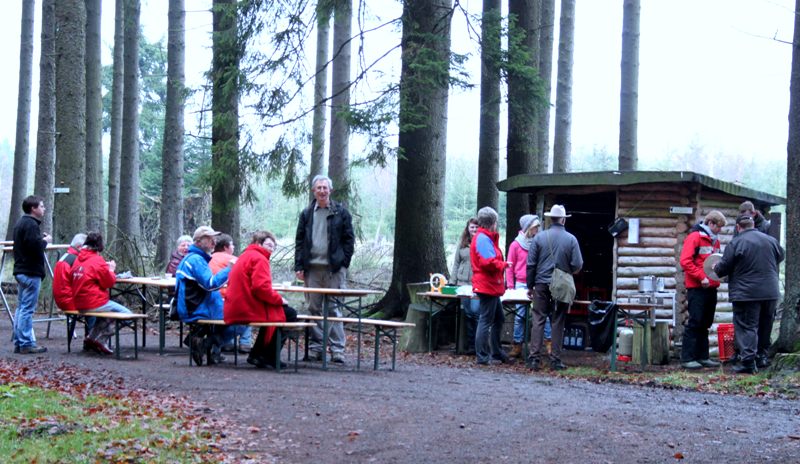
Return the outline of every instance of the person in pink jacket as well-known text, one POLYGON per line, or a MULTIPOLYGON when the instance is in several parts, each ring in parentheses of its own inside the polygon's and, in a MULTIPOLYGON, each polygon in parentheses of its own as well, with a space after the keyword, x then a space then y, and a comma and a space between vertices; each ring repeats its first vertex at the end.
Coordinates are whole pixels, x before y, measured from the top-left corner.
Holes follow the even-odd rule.
MULTIPOLYGON (((534 237, 539 230, 541 222, 537 215, 526 214, 519 219, 520 230, 517 236, 510 246, 507 255, 507 259, 510 264, 506 271, 506 288, 513 289, 527 289, 526 274, 528 249, 534 237)), ((509 353, 509 357, 520 357, 522 353, 522 344, 524 343, 526 306, 518 305, 515 317, 512 348, 509 353)))

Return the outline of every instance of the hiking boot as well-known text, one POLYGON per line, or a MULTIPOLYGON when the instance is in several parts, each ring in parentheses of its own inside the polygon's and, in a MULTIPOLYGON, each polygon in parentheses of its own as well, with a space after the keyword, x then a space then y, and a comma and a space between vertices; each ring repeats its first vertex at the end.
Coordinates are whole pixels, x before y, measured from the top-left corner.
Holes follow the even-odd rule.
POLYGON ((306 359, 308 361, 322 362, 322 352, 318 351, 310 351, 306 359))
POLYGON ((764 369, 768 368, 771 364, 771 362, 768 356, 764 355, 761 355, 757 356, 755 361, 757 369, 764 369))
POLYGON ((522 355, 522 344, 520 343, 513 343, 511 349, 508 353, 508 357, 513 358, 520 358, 522 355))
POLYGON ((106 344, 98 340, 87 339, 93 346, 94 349, 97 353, 105 355, 110 355, 115 352, 109 348, 106 344))
POLYGON ((247 361, 247 363, 253 365, 258 368, 267 368, 269 365, 266 360, 258 356, 248 356, 247 361))
POLYGON ((340 364, 344 364, 346 363, 346 359, 343 353, 339 352, 334 352, 331 357, 331 361, 334 363, 340 364))
POLYGON ((192 359, 197 366, 202 366, 204 357, 205 348, 204 337, 196 336, 191 340, 191 352, 192 359))
POLYGON ((751 360, 752 361, 744 361, 737 365, 733 367, 732 371, 737 374, 754 374, 758 372, 758 370, 756 366, 755 361, 751 360))
MULTIPOLYGON (((277 369, 276 364, 270 363, 271 362, 266 362, 266 366, 273 369, 277 369)), ((287 364, 281 361, 280 364, 280 369, 285 369, 289 366, 287 364)))
POLYGON ((19 354, 20 353, 20 349, 19 345, 15 345, 14 348, 14 352, 15 354, 19 354))
POLYGON ((559 371, 564 370, 567 368, 565 364, 560 360, 552 360, 550 363, 551 369, 554 371, 559 371))
POLYGON ((533 358, 529 358, 528 361, 528 366, 530 370, 536 372, 541 370, 541 363, 539 359, 533 358))
POLYGON ((681 362, 681 366, 685 369, 692 370, 695 370, 703 368, 703 365, 697 361, 692 360, 692 361, 681 362))
POLYGON ((21 347, 19 353, 22 354, 38 354, 43 353, 47 351, 47 348, 42 346, 34 345, 29 346, 21 347))
POLYGON ((710 359, 701 359, 696 361, 698 362, 698 363, 707 368, 715 368, 720 366, 720 363, 717 362, 710 359))

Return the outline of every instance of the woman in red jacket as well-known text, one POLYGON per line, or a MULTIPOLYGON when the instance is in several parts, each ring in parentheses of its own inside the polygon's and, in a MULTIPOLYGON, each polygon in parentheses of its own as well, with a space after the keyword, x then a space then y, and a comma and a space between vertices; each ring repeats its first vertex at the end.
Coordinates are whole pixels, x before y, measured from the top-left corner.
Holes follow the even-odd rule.
POLYGON ((490 358, 505 363, 509 361, 508 355, 501 348, 501 334, 504 322, 504 314, 500 297, 505 293, 504 272, 507 264, 499 247, 499 235, 497 231, 498 214, 492 207, 483 207, 478 212, 477 216, 479 228, 470 246, 470 255, 473 272, 472 286, 480 301, 480 313, 475 342, 476 348, 477 363, 482 365, 489 364, 490 358))
MULTIPOLYGON (((109 294, 109 289, 114 286, 116 279, 114 272, 116 265, 114 261, 106 261, 99 253, 103 251, 104 247, 102 234, 96 232, 91 232, 87 236, 83 246, 71 269, 73 298, 75 308, 86 315, 95 312, 108 312, 131 313, 129 309, 111 300, 109 294)), ((93 349, 99 353, 109 355, 114 353, 105 342, 114 332, 113 323, 107 318, 98 318, 84 341, 84 349, 93 349)))
MULTIPOLYGON (((272 280, 269 259, 276 246, 276 238, 271 232, 259 231, 253 234, 251 243, 240 256, 229 274, 227 295, 224 306, 224 319, 227 324, 245 324, 253 322, 292 322, 297 320, 297 312, 287 305, 286 300, 272 288, 272 280)), ((247 360, 247 362, 260 368, 275 367, 279 361, 275 356, 277 337, 274 336, 275 327, 260 329, 247 360)))

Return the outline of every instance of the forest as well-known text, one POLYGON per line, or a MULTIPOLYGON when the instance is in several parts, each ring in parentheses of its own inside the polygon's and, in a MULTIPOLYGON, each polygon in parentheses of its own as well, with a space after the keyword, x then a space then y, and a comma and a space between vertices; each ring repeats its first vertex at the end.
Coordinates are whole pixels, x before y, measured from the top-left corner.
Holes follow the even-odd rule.
POLYGON ((793 42, 788 143, 786 164, 715 152, 697 142, 641 157, 638 136, 640 55, 640 15, 647 2, 625 0, 615 3, 621 17, 618 104, 618 146, 572 147, 572 90, 577 6, 575 0, 483 0, 478 11, 456 0, 373 1, 369 0, 212 0, 207 13, 211 29, 206 45, 187 40, 186 15, 197 8, 181 0, 168 0, 166 40, 152 40, 142 34, 142 0, 22 0, 16 142, 0 144, 0 178, 14 180, 0 184, 6 237, 21 213, 17 207, 28 193, 42 194, 49 209, 43 225, 62 244, 78 231, 103 230, 114 258, 137 274, 161 268, 179 236, 205 223, 231 234, 241 245, 252 230, 273 229, 290 254, 297 215, 309 200, 308 179, 323 171, 333 179, 335 198, 352 210, 363 249, 387 248, 379 265, 385 315, 402 316, 409 301, 406 284, 448 269, 452 249, 466 221, 481 206, 491 206, 499 211, 507 243, 514 238, 516 219, 533 208, 526 195, 499 193, 497 181, 519 174, 614 170, 693 170, 786 197, 786 297, 781 342, 787 350, 795 343, 800 280, 797 193, 800 118, 795 100, 800 99, 797 26, 793 42), (450 153, 447 125, 451 99, 470 88, 480 93, 480 103, 470 111, 480 123, 472 141, 473 152, 450 153), (199 85, 187 86, 187 60, 202 46, 212 51, 199 85), (114 18, 112 60, 104 66, 101 33, 102 17, 114 18), (38 60, 38 88, 33 89, 33 66, 38 60), (373 31, 381 31, 383 39, 370 42, 373 31), (36 121, 30 121, 34 102, 38 108, 36 121), (34 21, 39 22, 40 37, 34 38, 34 21), (38 42, 39 56, 34 58, 33 43, 38 42), (466 41, 475 51, 464 51, 466 41))

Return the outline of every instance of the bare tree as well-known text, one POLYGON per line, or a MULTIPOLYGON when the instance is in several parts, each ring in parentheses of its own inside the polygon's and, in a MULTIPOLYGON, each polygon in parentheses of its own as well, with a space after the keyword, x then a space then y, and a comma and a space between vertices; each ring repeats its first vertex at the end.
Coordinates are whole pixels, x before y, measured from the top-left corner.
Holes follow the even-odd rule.
POLYGON ((638 87, 639 53, 640 21, 640 0, 624 0, 621 73, 620 112, 619 157, 619 170, 636 170, 638 166, 637 139, 638 115, 638 87))
MULTIPOLYGON (((312 142, 308 186, 315 175, 325 173, 325 130, 327 122, 327 96, 329 48, 331 9, 331 0, 319 0, 317 4, 317 19, 316 56, 314 90, 314 105, 312 129, 312 142)), ((313 199, 313 193, 310 194, 313 199)))
POLYGON ((20 206, 23 199, 27 194, 27 187, 29 152, 30 115, 32 86, 33 40, 33 29, 35 0, 23 0, 22 7, 20 43, 19 71, 15 145, 11 203, 8 226, 6 236, 9 239, 13 238, 13 229, 21 214, 20 206))
MULTIPOLYGON (((790 85, 789 132, 787 148, 787 170, 786 243, 785 290, 779 337, 774 348, 786 352, 797 352, 800 345, 800 202, 796 201, 800 196, 800 20, 795 13, 794 22, 794 33, 792 45, 792 57, 790 85)), ((796 0, 795 12, 800 11, 800 0, 796 0)))
POLYGON ((240 240, 240 212, 241 170, 239 156, 238 104, 239 100, 239 67, 240 55, 237 36, 237 2, 233 0, 213 0, 213 40, 212 89, 212 225, 215 229, 226 231, 236 240, 240 240))
POLYGON ((497 210, 499 193, 496 186, 499 179, 500 105, 501 98, 500 87, 501 46, 501 0, 484 0, 482 14, 481 45, 481 69, 479 147, 477 190, 477 207, 489 206, 497 210))
POLYGON ((34 192, 44 198, 45 204, 51 206, 45 210, 45 215, 42 222, 42 230, 53 231, 53 215, 54 195, 53 191, 55 176, 54 170, 55 166, 55 0, 42 0, 42 22, 39 70, 39 100, 38 123, 36 146, 36 166, 34 192))
POLYGON ((169 258, 174 241, 181 235, 183 227, 183 163, 185 84, 185 23, 184 0, 170 0, 168 14, 167 75, 167 87, 164 136, 162 156, 162 192, 160 210, 160 221, 156 262, 162 264, 169 258))
POLYGON ((403 315, 410 300, 406 284, 428 279, 430 273, 446 269, 443 238, 443 226, 446 153, 446 130, 449 76, 450 38, 452 11, 450 0, 406 0, 403 5, 402 59, 400 83, 399 146, 401 153, 397 163, 397 189, 395 242, 392 279, 388 290, 380 305, 390 317, 403 315))
POLYGON ((539 75, 542 81, 543 89, 543 97, 546 103, 541 112, 537 122, 537 145, 538 161, 537 172, 544 173, 548 172, 549 168, 550 138, 550 116, 551 88, 554 40, 555 16, 555 0, 541 0, 541 6, 539 26, 540 31, 539 48, 539 75))
POLYGON ((124 25, 124 48, 123 57, 124 63, 121 150, 120 172, 125 174, 120 176, 120 185, 118 215, 118 231, 127 238, 135 241, 140 237, 139 198, 139 104, 140 100, 139 89, 139 46, 140 0, 125 0, 124 25))
POLYGON ((85 115, 85 28, 86 14, 83 0, 57 0, 55 5, 56 23, 56 131, 59 135, 57 139, 56 150, 55 187, 70 189, 65 193, 61 193, 55 196, 54 213, 54 238, 57 243, 68 243, 74 234, 85 230, 86 221, 85 186, 85 152, 86 148, 85 115))
POLYGON ((337 198, 346 205, 350 203, 352 193, 349 178, 349 137, 350 129, 348 121, 348 114, 350 106, 351 64, 352 0, 334 0, 334 24, 333 47, 332 78, 331 119, 329 162, 329 175, 336 189, 337 198))
POLYGON ((110 145, 108 167, 108 205, 107 230, 106 241, 111 244, 115 241, 118 224, 119 191, 121 160, 122 130, 122 113, 124 78, 124 4, 125 0, 115 0, 115 19, 112 87, 111 91, 110 130, 110 145))
POLYGON ((553 172, 569 172, 571 163, 571 119, 574 39, 575 17, 575 0, 562 0, 559 30, 559 46, 557 80, 556 115, 554 138, 554 151, 553 172))
MULTIPOLYGON (((507 156, 507 176, 531 173, 533 167, 538 165, 536 149, 537 114, 541 111, 537 98, 542 96, 536 92, 540 78, 537 68, 539 39, 538 28, 540 12, 538 0, 518 0, 509 3, 509 30, 508 115, 507 156)), ((507 230, 514 230, 519 217, 529 212, 530 208, 527 195, 518 193, 508 193, 506 209, 507 230)), ((514 234, 506 234, 506 249, 514 238, 514 234)))
POLYGON ((101 0, 85 0, 87 20, 86 25, 86 55, 85 59, 86 73, 86 191, 87 231, 102 231, 103 209, 103 161, 101 140, 102 136, 102 93, 101 42, 101 0))

